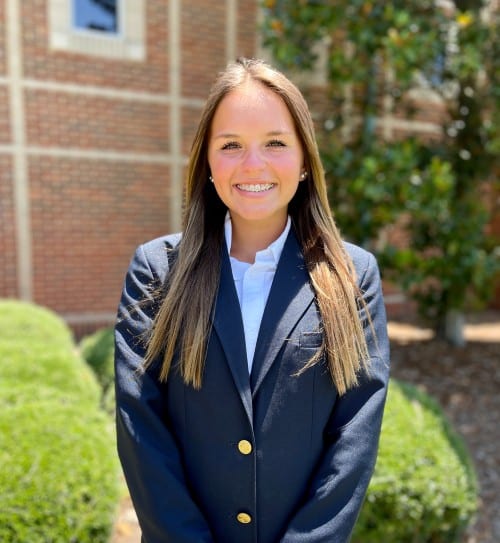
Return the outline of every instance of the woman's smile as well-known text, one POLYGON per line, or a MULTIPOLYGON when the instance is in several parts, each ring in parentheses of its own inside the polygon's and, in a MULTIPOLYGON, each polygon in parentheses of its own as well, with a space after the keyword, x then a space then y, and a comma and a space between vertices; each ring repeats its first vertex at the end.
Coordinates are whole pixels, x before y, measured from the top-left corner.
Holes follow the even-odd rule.
POLYGON ((260 193, 267 192, 272 189, 276 185, 273 183, 268 183, 250 184, 239 184, 235 185, 240 191, 254 193, 260 193))

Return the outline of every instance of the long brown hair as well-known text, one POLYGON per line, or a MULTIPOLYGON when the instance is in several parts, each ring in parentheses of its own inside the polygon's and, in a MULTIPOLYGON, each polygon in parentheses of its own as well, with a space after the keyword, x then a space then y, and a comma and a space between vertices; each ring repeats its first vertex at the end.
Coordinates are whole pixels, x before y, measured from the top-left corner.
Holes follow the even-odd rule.
MULTIPOLYGON (((329 207, 325 178, 317 146, 312 119, 307 104, 297 87, 281 73, 262 61, 253 59, 239 59, 218 76, 210 92, 192 145, 187 176, 182 238, 177 249, 175 263, 169 272, 147 347, 144 367, 148 367, 158 356, 163 358, 159 379, 166 380, 174 358, 178 356, 180 371, 185 383, 197 388, 201 388, 207 341, 211 330, 211 317, 219 280, 224 218, 227 210, 209 181, 208 144, 212 120, 219 103, 230 92, 250 79, 260 83, 281 97, 290 111, 304 154, 304 162, 307 178, 301 183, 289 206, 289 211, 296 234, 301 245, 322 320, 324 339, 323 348, 333 382, 340 395, 357 384, 359 371, 367 369, 368 355, 364 333, 358 314, 359 294, 353 265, 345 251, 329 207)), ((316 356, 305 365, 302 372, 317 362, 321 356, 316 356)))

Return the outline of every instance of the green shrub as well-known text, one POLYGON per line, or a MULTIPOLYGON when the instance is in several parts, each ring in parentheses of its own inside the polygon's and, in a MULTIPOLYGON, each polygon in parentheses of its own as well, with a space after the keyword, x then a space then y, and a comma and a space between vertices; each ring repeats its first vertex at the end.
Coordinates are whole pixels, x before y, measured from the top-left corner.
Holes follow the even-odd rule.
POLYGON ((0 357, 2 384, 16 388, 19 383, 35 383, 53 387, 75 397, 79 401, 91 402, 98 406, 100 395, 99 386, 93 373, 80 357, 73 342, 71 332, 62 319, 47 309, 20 301, 7 300, 0 302, 0 357))
POLYGON ((114 371, 114 331, 112 327, 107 327, 85 337, 81 341, 79 345, 82 356, 94 372, 102 388, 101 403, 102 408, 110 414, 114 414, 115 408, 114 371))
POLYGON ((115 390, 114 386, 110 386, 103 394, 101 401, 101 405, 102 409, 112 416, 114 416, 115 412, 116 403, 115 394, 115 390))
POLYGON ((82 356, 94 371, 101 386, 105 392, 113 384, 114 378, 114 339, 113 328, 105 328, 83 338, 79 344, 82 356))
POLYGON ((101 391, 95 375, 79 355, 68 328, 58 316, 47 310, 28 303, 13 301, 0 301, 0 454, 0 542, 5 543, 104 543, 108 541, 118 498, 118 468, 111 421, 99 407, 101 391))
POLYGON ((104 413, 96 409, 83 409, 78 404, 59 397, 54 389, 45 389, 42 385, 40 392, 41 400, 33 399, 8 407, 3 407, 0 413, 0 513, 0 540, 4 543, 106 543, 109 538, 118 499, 117 463, 112 444, 113 440, 109 419, 104 413))
POLYGON ((477 480, 471 460, 460 437, 453 431, 442 410, 429 396, 411 385, 393 381, 390 386, 382 429, 379 454, 374 475, 369 486, 367 497, 358 521, 353 538, 354 543, 453 543, 461 541, 461 536, 473 518, 477 508, 477 480))
POLYGON ((53 312, 46 308, 23 301, 7 299, 2 299, 0 303, 0 344, 12 341, 17 342, 21 339, 27 346, 55 344, 72 349, 74 345, 71 332, 63 320, 53 312))
POLYGON ((94 375, 90 369, 77 354, 74 348, 69 351, 56 345, 39 346, 35 349, 32 345, 28 347, 21 341, 17 342, 11 341, 6 344, 0 339, 0 360, 3 383, 10 383, 15 387, 21 383, 37 383, 67 392, 73 396, 75 400, 88 402, 98 405, 100 396, 100 388, 94 375))

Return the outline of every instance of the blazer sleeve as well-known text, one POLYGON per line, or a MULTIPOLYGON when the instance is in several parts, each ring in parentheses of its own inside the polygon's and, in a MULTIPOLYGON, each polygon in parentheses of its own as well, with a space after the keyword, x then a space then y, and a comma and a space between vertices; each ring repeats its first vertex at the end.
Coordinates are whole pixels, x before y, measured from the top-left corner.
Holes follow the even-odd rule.
POLYGON ((359 284, 371 319, 371 326, 364 310, 360 310, 370 355, 370 373, 361 379, 359 385, 338 398, 330 417, 324 436, 325 446, 320 462, 310 484, 308 493, 303 503, 292 517, 280 543, 345 543, 349 541, 364 499, 369 481, 372 475, 376 459, 383 412, 389 375, 389 350, 385 311, 378 268, 374 256, 365 252, 365 271, 359 284))
POLYGON ((126 480, 142 531, 143 543, 214 543, 209 527, 203 515, 191 497, 186 482, 179 450, 165 420, 165 388, 150 371, 139 372, 145 352, 143 337, 151 326, 153 317, 152 304, 143 302, 148 299, 151 284, 158 281, 148 262, 143 247, 138 247, 126 276, 115 329, 115 367, 117 447, 126 480))

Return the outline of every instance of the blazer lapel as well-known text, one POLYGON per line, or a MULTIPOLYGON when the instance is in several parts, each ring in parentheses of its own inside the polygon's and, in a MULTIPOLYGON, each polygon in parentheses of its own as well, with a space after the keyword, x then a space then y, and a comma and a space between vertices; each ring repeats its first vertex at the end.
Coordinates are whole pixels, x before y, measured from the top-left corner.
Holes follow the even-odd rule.
POLYGON ((226 248, 224 243, 221 258, 221 270, 220 281, 216 300, 213 324, 223 348, 235 383, 250 421, 253 422, 251 393, 243 325, 240 307, 235 287, 230 263, 226 248))
POLYGON ((309 276, 305 264, 300 246, 293 231, 291 230, 284 247, 278 265, 273 282, 260 327, 252 368, 251 377, 252 397, 256 394, 262 382, 287 338, 298 321, 313 301, 314 294, 309 282, 309 276))

